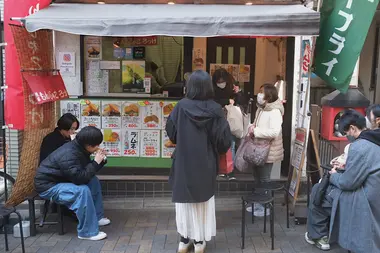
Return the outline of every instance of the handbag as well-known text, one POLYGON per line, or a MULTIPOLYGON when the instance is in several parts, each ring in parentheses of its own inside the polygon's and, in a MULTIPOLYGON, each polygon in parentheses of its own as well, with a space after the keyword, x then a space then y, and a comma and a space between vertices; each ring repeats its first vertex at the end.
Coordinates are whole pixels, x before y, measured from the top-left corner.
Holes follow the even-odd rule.
POLYGON ((248 140, 246 146, 245 151, 243 155, 244 160, 245 160, 249 163, 259 167, 264 165, 266 162, 268 158, 271 145, 271 140, 265 139, 260 138, 250 137, 250 140, 248 140))
POLYGON ((229 149, 226 154, 223 154, 219 156, 219 174, 229 174, 233 171, 234 165, 232 157, 232 153, 231 149, 229 149))
POLYGON ((248 135, 245 136, 245 137, 241 142, 236 153, 234 163, 235 168, 241 172, 248 172, 250 169, 249 163, 243 157, 246 151, 247 144, 250 140, 252 138, 248 135))
POLYGON ((239 139, 243 137, 244 128, 243 115, 241 110, 238 106, 230 105, 225 106, 225 107, 227 111, 227 120, 229 124, 232 135, 239 139))
POLYGON ((313 204, 316 206, 320 206, 322 203, 322 201, 324 198, 327 188, 328 187, 330 182, 329 183, 330 176, 329 172, 326 170, 325 170, 320 183, 319 184, 314 197, 313 200, 313 204))

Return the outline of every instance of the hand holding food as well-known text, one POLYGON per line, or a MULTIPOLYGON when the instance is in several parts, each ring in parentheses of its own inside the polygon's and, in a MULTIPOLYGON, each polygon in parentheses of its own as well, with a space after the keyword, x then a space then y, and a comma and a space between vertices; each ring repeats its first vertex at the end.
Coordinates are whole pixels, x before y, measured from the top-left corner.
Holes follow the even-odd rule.
POLYGON ((164 145, 165 145, 166 148, 169 148, 176 147, 175 143, 174 145, 170 140, 167 140, 164 145))

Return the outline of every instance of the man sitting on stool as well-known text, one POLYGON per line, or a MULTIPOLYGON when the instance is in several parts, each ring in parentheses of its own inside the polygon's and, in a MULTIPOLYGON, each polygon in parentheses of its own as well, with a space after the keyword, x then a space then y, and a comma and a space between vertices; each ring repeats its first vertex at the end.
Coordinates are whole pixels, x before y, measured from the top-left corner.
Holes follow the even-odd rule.
POLYGON ((110 220, 104 217, 104 212, 102 200, 101 186, 99 181, 95 174, 105 165, 106 161, 105 151, 98 149, 103 140, 103 135, 99 129, 89 126, 82 129, 73 141, 65 144, 52 153, 40 164, 35 177, 35 187, 41 198, 45 199, 49 199, 58 204, 64 205, 76 213, 79 223, 77 227, 79 239, 96 240, 101 240, 107 237, 105 233, 99 231, 99 226, 110 225, 110 220), (90 159, 90 155, 95 153, 94 161, 90 159))

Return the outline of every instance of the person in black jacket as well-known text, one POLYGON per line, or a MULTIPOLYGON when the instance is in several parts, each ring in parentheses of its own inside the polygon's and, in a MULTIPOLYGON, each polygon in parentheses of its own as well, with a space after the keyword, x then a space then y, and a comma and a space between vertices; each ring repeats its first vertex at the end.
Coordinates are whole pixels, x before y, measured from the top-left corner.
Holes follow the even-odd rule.
POLYGON ((57 124, 57 128, 52 132, 45 136, 41 145, 40 152, 40 163, 54 151, 63 145, 67 142, 71 141, 71 137, 79 127, 79 121, 75 116, 70 113, 66 113, 58 120, 57 124))
POLYGON ((98 149, 103 140, 103 135, 100 130, 94 127, 89 126, 83 128, 77 135, 74 140, 63 145, 43 160, 36 172, 34 183, 36 190, 43 199, 49 199, 59 204, 64 205, 75 212, 79 221, 77 228, 79 239, 96 240, 104 239, 107 235, 103 232, 99 232, 99 226, 110 225, 110 220, 104 217, 104 212, 102 200, 101 187, 99 180, 95 175, 106 163, 105 151, 98 149), (91 160, 90 155, 95 153, 95 159, 91 160))
POLYGON ((222 107, 213 100, 214 94, 211 79, 208 73, 198 70, 191 75, 187 84, 186 97, 177 104, 169 117, 166 126, 166 131, 172 143, 176 144, 169 182, 173 191, 172 200, 175 204, 177 230, 181 236, 178 252, 186 253, 191 244, 190 240, 194 240, 195 253, 201 253, 205 250, 206 244, 216 233, 215 208, 214 196, 219 165, 219 155, 227 152, 231 145, 231 132, 223 111, 222 107))
POLYGON ((233 77, 223 68, 219 69, 217 69, 214 73, 212 79, 213 83, 213 87, 215 96, 214 95, 214 100, 218 103, 223 107, 230 104, 234 104, 234 99, 233 101, 234 96, 233 89, 233 77))

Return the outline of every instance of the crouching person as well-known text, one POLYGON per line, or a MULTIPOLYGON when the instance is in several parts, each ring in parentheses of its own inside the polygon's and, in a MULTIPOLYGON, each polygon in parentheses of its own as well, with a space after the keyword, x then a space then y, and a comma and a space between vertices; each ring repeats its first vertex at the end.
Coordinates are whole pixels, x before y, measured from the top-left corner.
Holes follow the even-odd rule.
POLYGON ((319 249, 326 250, 330 249, 329 243, 337 242, 341 247, 356 253, 380 252, 380 202, 379 198, 380 186, 380 130, 365 131, 366 123, 364 116, 353 110, 348 110, 341 117, 339 123, 340 132, 353 140, 349 148, 344 172, 339 172, 334 168, 330 173, 329 184, 320 205, 313 202, 318 195, 319 184, 315 184, 312 191, 307 223, 307 232, 305 236, 306 241, 311 244, 316 245, 319 249))
POLYGON ((79 221, 77 228, 79 239, 95 240, 101 240, 107 237, 105 233, 99 231, 99 226, 110 225, 110 220, 104 217, 104 213, 102 200, 101 187, 99 180, 95 175, 106 163, 106 157, 104 151, 100 150, 99 147, 103 140, 103 136, 100 130, 94 127, 84 127, 77 135, 74 141, 65 144, 52 153, 40 164, 35 177, 35 187, 41 198, 45 199, 49 199, 55 203, 67 206, 70 210, 74 211, 79 221), (95 152, 95 157, 92 161, 89 156, 95 152))

